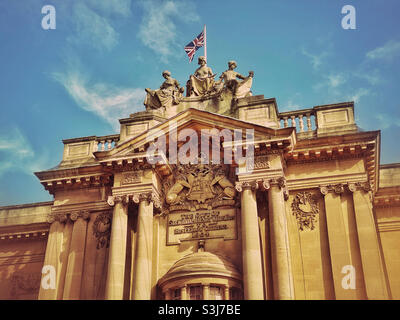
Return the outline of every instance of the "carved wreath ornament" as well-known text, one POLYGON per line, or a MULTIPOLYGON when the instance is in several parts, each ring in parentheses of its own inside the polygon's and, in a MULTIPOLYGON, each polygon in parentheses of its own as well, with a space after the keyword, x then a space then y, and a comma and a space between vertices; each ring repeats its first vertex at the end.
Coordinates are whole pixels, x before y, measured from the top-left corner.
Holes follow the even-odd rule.
POLYGON ((93 225, 93 233, 97 240, 97 249, 105 248, 104 247, 104 245, 107 249, 109 246, 110 237, 111 231, 111 214, 107 213, 102 213, 97 216, 97 217, 93 225))
POLYGON ((292 203, 292 209, 293 215, 295 215, 299 225, 299 229, 302 231, 306 228, 313 230, 315 227, 314 223, 316 222, 316 216, 318 215, 319 211, 318 205, 312 194, 309 192, 300 192, 296 194, 296 195, 292 203))

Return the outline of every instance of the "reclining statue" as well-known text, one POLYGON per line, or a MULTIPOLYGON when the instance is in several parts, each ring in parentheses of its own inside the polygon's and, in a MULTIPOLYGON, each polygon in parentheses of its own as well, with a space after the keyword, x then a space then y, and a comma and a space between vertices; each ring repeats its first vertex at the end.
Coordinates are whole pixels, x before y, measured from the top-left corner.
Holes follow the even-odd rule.
POLYGON ((167 70, 162 73, 162 75, 165 79, 165 80, 158 90, 152 90, 148 88, 144 89, 147 93, 144 103, 147 111, 156 109, 163 108, 163 112, 170 106, 179 104, 181 98, 184 91, 184 87, 180 87, 179 82, 175 79, 171 77, 171 73, 167 70))

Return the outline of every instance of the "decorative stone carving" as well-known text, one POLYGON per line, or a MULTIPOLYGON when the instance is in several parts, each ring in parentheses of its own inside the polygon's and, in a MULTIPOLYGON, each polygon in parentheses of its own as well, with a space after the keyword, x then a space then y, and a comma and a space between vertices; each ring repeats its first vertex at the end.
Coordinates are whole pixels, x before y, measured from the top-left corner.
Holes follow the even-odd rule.
POLYGON ((296 194, 291 206, 292 208, 293 215, 295 215, 298 222, 299 228, 302 232, 306 228, 313 230, 315 227, 316 216, 319 214, 318 204, 316 200, 310 192, 300 192, 296 194))
POLYGON ((235 188, 238 192, 242 192, 244 188, 251 188, 249 189, 254 190, 258 189, 258 181, 254 180, 255 181, 248 181, 236 182, 235 184, 235 188))
POLYGON ((96 238, 97 242, 97 249, 100 249, 105 247, 108 248, 109 246, 110 237, 111 231, 112 215, 111 214, 107 212, 102 212, 104 213, 99 214, 96 218, 93 225, 93 234, 96 238))
POLYGON ((11 279, 11 297, 18 297, 19 295, 30 294, 34 294, 38 292, 40 287, 41 279, 41 273, 18 273, 13 275, 11 279))
POLYGON ((336 184, 338 185, 334 185, 333 188, 333 189, 336 194, 340 194, 344 192, 344 186, 341 184, 336 184))
POLYGON ((171 73, 167 70, 162 73, 165 80, 158 90, 153 90, 146 88, 147 95, 144 102, 147 111, 157 109, 163 108, 163 112, 170 106, 179 104, 184 88, 179 86, 179 82, 175 79, 171 77, 171 73))
POLYGON ((121 183, 123 185, 132 184, 137 183, 141 181, 142 173, 142 171, 134 171, 132 172, 128 172, 123 174, 123 177, 121 183))
POLYGON ((370 182, 357 182, 355 183, 349 183, 348 186, 349 191, 354 192, 359 189, 360 189, 365 192, 367 192, 371 191, 371 187, 369 183, 370 182))
POLYGON ((184 210, 189 210, 214 208, 223 205, 231 205, 235 204, 235 196, 236 192, 234 184, 228 179, 227 174, 228 167, 223 165, 216 165, 199 163, 195 165, 182 165, 175 168, 172 175, 164 183, 165 204, 169 206, 170 211, 181 209, 184 210))
POLYGON ((152 192, 148 191, 150 192, 145 192, 129 194, 122 195, 116 196, 109 196, 107 202, 110 206, 114 206, 116 202, 121 202, 127 205, 132 201, 134 203, 138 204, 140 201, 145 200, 153 203, 154 207, 157 208, 161 208, 161 202, 160 198, 156 192, 152 192))
MULTIPOLYGON (((340 183, 340 184, 321 186, 320 187, 320 191, 324 196, 328 194, 329 192, 333 192, 337 194, 340 194, 344 192, 346 184, 344 184, 340 183)), ((369 182, 356 182, 354 183, 349 183, 348 182, 347 187, 350 192, 355 192, 355 191, 360 189, 364 191, 365 192, 369 192, 371 189, 369 182)))
POLYGON ((74 222, 80 217, 84 219, 84 220, 88 220, 90 217, 90 211, 86 210, 80 211, 76 210, 71 212, 66 212, 50 213, 47 218, 47 222, 51 224, 52 223, 56 221, 58 221, 61 223, 65 223, 69 220, 73 222, 74 222))
POLYGON ((108 205, 110 206, 114 206, 115 204, 114 197, 112 196, 108 196, 107 201, 108 205))
POLYGON ((247 171, 251 171, 261 169, 269 169, 270 167, 270 163, 268 159, 268 156, 264 155, 260 156, 258 156, 254 158, 254 163, 250 162, 247 163, 247 171))

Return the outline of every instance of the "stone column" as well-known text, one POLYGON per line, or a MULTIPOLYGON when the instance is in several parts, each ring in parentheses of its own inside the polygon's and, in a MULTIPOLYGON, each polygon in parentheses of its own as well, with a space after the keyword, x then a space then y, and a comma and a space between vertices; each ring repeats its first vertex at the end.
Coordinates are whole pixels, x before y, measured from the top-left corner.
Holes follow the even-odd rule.
POLYGON ((353 194, 353 199, 357 230, 358 237, 361 254, 362 266, 367 295, 368 299, 386 300, 388 299, 388 295, 382 259, 377 232, 370 196, 370 188, 369 184, 365 183, 363 184, 349 184, 349 189, 353 194))
POLYGON ((188 297, 188 288, 185 284, 181 289, 181 300, 189 300, 188 297))
POLYGON ((256 188, 257 184, 244 183, 236 185, 236 189, 241 193, 241 223, 242 245, 243 272, 244 292, 244 300, 260 300, 264 299, 263 281, 262 268, 261 249, 259 231, 257 207, 255 193, 254 189, 256 188))
POLYGON ((230 300, 229 290, 229 286, 227 285, 225 286, 224 287, 224 300, 230 300))
POLYGON ((164 293, 165 295, 165 300, 171 300, 171 289, 166 289, 164 293))
POLYGON ((288 238, 288 231, 285 205, 284 188, 285 180, 282 178, 278 179, 273 179, 268 182, 264 182, 264 186, 268 191, 269 216, 271 248, 271 259, 273 283, 274 299, 279 300, 287 300, 294 299, 293 277, 291 272, 290 248, 288 238))
POLYGON ((114 205, 110 241, 108 263, 108 268, 106 284, 105 297, 108 300, 123 300, 126 253, 128 214, 128 202, 126 197, 123 198, 119 197, 111 198, 107 201, 110 205, 114 205))
POLYGON ((84 260, 86 242, 87 220, 89 217, 89 212, 72 212, 70 218, 74 223, 68 257, 68 261, 65 279, 63 298, 65 300, 76 300, 80 299, 80 293, 82 281, 84 260))
POLYGON ((209 300, 210 298, 210 286, 208 284, 204 284, 206 285, 203 285, 203 300, 209 300))
POLYGON ((133 300, 150 300, 151 294, 151 284, 152 262, 153 225, 153 204, 148 195, 141 195, 139 198, 139 205, 137 225, 137 238, 136 255, 134 264, 133 291, 133 300))

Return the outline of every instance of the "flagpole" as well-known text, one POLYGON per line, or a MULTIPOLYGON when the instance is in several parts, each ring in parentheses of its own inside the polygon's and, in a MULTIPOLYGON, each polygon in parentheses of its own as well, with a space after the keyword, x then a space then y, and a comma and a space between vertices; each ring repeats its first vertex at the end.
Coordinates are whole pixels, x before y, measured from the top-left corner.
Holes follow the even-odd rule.
POLYGON ((204 54, 206 62, 207 65, 207 46, 206 31, 206 25, 204 25, 204 54))

